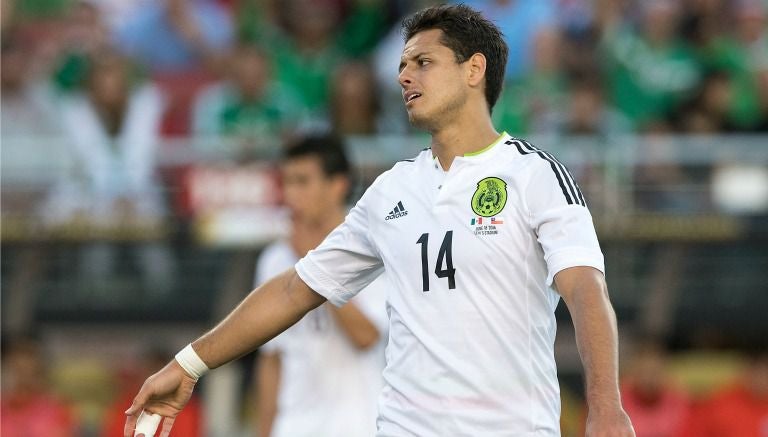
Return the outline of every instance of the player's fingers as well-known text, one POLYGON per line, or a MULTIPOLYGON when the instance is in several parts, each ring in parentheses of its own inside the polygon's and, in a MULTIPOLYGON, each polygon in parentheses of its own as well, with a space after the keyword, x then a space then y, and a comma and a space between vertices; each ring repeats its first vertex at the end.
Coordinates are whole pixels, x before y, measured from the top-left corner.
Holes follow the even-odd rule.
POLYGON ((136 427, 136 423, 138 419, 138 415, 128 415, 126 419, 126 422, 124 428, 124 437, 133 437, 133 432, 136 427))
POLYGON ((143 386, 139 392, 133 400, 131 406, 125 411, 125 415, 138 417, 144 408, 144 406, 149 399, 149 396, 146 392, 145 386, 143 386))
POLYGON ((160 435, 160 437, 168 437, 170 433, 172 427, 175 421, 175 417, 169 417, 164 419, 162 429, 160 435))
POLYGON ((125 412, 126 416, 126 422, 124 428, 124 437, 133 437, 133 433, 137 425, 137 423, 146 403, 150 396, 146 394, 145 385, 142 388, 133 400, 131 405, 125 412))

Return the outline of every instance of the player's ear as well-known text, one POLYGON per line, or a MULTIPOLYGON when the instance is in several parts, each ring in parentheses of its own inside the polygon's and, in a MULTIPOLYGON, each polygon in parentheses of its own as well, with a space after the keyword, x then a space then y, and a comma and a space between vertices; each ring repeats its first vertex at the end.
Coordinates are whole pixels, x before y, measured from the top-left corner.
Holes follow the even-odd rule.
POLYGON ((332 177, 332 189, 337 197, 343 202, 345 201, 348 194, 351 188, 351 184, 349 179, 346 175, 337 174, 332 177))
POLYGON ((485 78, 486 66, 486 57, 481 53, 474 53, 466 62, 468 69, 468 81, 470 86, 476 87, 482 85, 485 78))

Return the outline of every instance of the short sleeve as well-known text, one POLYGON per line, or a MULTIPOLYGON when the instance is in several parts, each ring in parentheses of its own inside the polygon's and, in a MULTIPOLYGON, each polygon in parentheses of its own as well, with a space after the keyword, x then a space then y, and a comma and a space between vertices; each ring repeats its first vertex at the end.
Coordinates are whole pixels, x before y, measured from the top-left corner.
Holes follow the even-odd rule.
POLYGON ((528 182, 525 195, 530 217, 530 223, 542 248, 547 268, 547 286, 551 285, 556 274, 567 268, 579 266, 589 266, 604 272, 604 261, 595 230, 592 218, 583 195, 574 179, 564 165, 546 152, 539 155, 542 159, 535 164, 528 182))
POLYGON ((316 249, 312 250, 296 264, 295 268, 301 279, 311 288, 339 307, 348 301, 380 275, 383 270, 383 264, 377 248, 369 237, 369 225, 366 205, 373 189, 369 188, 360 200, 347 215, 344 222, 333 231, 328 236, 316 249))

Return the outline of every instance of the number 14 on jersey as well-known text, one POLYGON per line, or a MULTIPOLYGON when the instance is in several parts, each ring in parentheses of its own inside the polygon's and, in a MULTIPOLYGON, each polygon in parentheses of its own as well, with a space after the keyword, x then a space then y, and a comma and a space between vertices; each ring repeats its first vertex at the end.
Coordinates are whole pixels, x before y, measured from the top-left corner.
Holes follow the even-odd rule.
MULTIPOLYGON (((448 289, 455 289, 455 274, 456 270, 453 266, 452 257, 452 240, 453 230, 446 232, 439 250, 434 271, 435 275, 439 278, 448 278, 448 289)), ((425 292, 430 291, 430 286, 428 254, 429 233, 423 233, 415 244, 421 245, 421 266, 423 290, 425 292)))

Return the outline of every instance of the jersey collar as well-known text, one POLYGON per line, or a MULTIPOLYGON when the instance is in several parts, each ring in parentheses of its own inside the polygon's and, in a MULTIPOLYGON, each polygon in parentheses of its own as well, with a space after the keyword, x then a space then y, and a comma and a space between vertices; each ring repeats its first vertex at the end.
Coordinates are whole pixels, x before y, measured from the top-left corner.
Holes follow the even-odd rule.
POLYGON ((501 148, 495 147, 512 137, 506 132, 502 132, 497 139, 487 146, 477 151, 473 152, 467 153, 459 157, 456 157, 455 160, 462 161, 483 161, 490 158, 495 155, 496 150, 497 152, 501 148))
POLYGON ((504 140, 508 136, 507 132, 502 132, 497 139, 487 146, 477 151, 464 154, 463 157, 469 157, 478 156, 485 153, 489 151, 504 140))
MULTIPOLYGON (((492 157, 499 148, 495 146, 513 137, 511 137, 506 131, 501 133, 497 139, 487 146, 477 151, 464 154, 464 155, 455 157, 453 162, 464 162, 483 161, 492 157)), ((440 173, 445 173, 440 164, 437 156, 431 153, 431 165, 434 169, 439 170, 440 173)))

